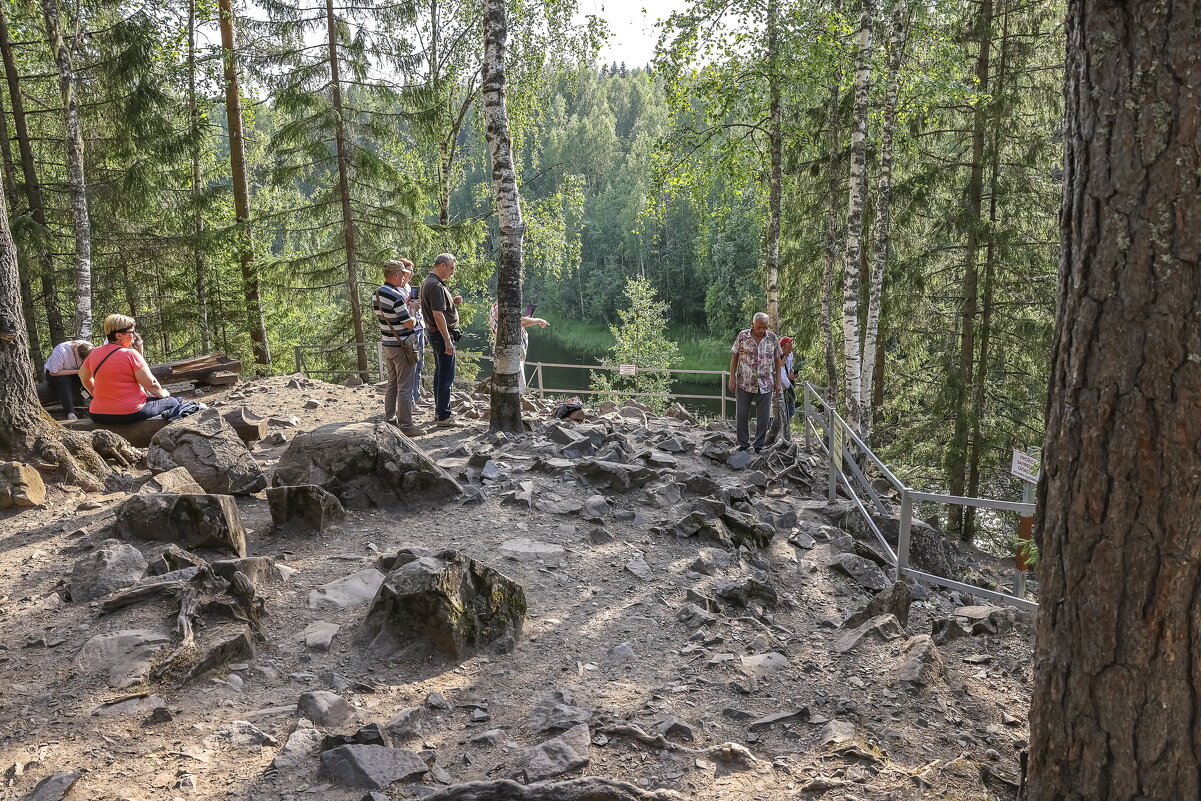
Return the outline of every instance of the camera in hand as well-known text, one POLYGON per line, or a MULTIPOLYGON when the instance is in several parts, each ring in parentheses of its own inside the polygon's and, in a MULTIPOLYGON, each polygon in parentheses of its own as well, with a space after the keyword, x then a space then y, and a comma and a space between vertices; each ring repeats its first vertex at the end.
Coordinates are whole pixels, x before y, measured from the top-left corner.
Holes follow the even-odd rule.
POLYGON ((449 331, 452 340, 455 344, 459 343, 463 336, 463 331, 458 328, 451 328, 449 331))

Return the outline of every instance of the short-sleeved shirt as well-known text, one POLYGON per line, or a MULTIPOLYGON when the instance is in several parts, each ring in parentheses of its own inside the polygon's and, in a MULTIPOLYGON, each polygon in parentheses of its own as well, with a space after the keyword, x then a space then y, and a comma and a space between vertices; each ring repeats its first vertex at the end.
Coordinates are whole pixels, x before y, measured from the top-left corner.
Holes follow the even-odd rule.
POLYGON ((51 355, 44 365, 44 369, 52 374, 67 370, 77 370, 81 367, 83 362, 78 356, 76 349, 80 344, 90 344, 83 340, 74 340, 61 343, 54 348, 51 355))
POLYGON ((92 372, 95 390, 89 409, 89 413, 106 414, 130 414, 141 410, 149 397, 135 377, 136 371, 148 364, 138 351, 111 343, 107 343, 91 351, 84 363, 92 372))
POLYGON ((770 331, 765 332, 764 337, 756 342, 749 328, 738 333, 730 352, 739 355, 734 378, 738 388, 751 393, 771 393, 774 387, 776 360, 783 357, 776 334, 770 331))
POLYGON ((407 340, 415 333, 415 329, 408 329, 405 324, 412 316, 408 310, 408 287, 401 289, 385 283, 376 289, 373 294, 372 303, 383 345, 390 347, 398 347, 401 341, 407 340))
POLYGON ((420 293, 422 312, 425 321, 430 330, 431 335, 439 331, 433 312, 437 311, 442 312, 445 317, 447 329, 452 330, 458 327, 458 310, 453 301, 453 297, 447 286, 435 273, 431 272, 423 282, 420 293))

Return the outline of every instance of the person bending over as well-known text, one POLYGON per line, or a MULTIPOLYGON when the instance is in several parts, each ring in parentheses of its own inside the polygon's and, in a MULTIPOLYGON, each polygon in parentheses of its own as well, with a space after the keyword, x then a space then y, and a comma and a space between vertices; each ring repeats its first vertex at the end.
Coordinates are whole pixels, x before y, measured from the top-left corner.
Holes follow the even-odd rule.
POLYGON ((44 367, 46 380, 57 395, 67 420, 76 420, 75 401, 76 394, 82 385, 78 376, 82 364, 93 348, 92 343, 84 340, 74 340, 61 343, 54 348, 44 367))
POLYGON ((156 417, 177 407, 181 402, 164 389, 152 374, 141 352, 141 338, 136 334, 134 318, 113 313, 105 319, 103 326, 106 342, 88 355, 78 373, 82 384, 93 396, 89 411, 90 419, 99 424, 128 423, 156 417))

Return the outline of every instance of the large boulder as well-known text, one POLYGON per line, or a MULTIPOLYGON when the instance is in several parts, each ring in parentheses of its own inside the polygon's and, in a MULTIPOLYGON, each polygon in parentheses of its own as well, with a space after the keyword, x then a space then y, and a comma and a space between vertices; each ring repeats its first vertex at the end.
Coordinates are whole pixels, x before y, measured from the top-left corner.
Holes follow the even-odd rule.
POLYGON ((322 531, 328 526, 345 520, 345 512, 343 506, 335 496, 316 485, 273 486, 267 490, 267 498, 271 512, 274 529, 279 532, 300 532, 313 533, 322 531))
POLYGON ((390 424, 361 422, 328 424, 295 437, 277 464, 273 484, 278 487, 311 484, 321 487, 333 494, 346 507, 363 508, 419 499, 444 499, 462 494, 461 486, 412 442, 390 424))
POLYGON ((233 498, 227 495, 210 495, 155 493, 130 497, 117 508, 114 534, 122 540, 148 540, 175 543, 186 549, 208 548, 228 551, 239 557, 246 556, 245 530, 233 498))
MULTIPOLYGON (((945 578, 961 579, 965 571, 963 560, 957 555, 953 541, 923 521, 914 518, 910 530, 910 545, 909 564, 915 569, 945 578)), ((853 508, 846 510, 840 508, 833 513, 834 520, 840 521, 858 538, 874 543, 876 537, 867 526, 858 510, 853 508)), ((874 522, 893 549, 897 548, 899 529, 899 518, 872 515, 874 522)))
POLYGON ((154 435, 146 456, 148 466, 155 474, 183 467, 206 492, 226 494, 251 494, 266 487, 267 481, 259 465, 231 425, 213 408, 169 424, 154 435))
POLYGON ((844 621, 844 627, 849 629, 857 627, 868 620, 883 614, 892 614, 898 621, 902 628, 907 627, 908 623, 910 606, 913 600, 913 596, 908 584, 903 581, 897 581, 888 587, 876 593, 867 604, 844 621))
POLYGON ((190 474, 185 467, 178 467, 153 476, 137 491, 142 494, 156 493, 201 494, 205 492, 204 488, 200 486, 190 474))
POLYGON ((86 642, 76 657, 74 663, 75 671, 82 676, 103 675, 111 687, 121 689, 144 681, 155 656, 172 641, 172 636, 162 632, 138 629, 95 635, 86 642))
POLYGON ((32 507, 44 504, 46 492, 44 483, 38 471, 32 466, 18 462, 0 462, 0 509, 15 507, 32 507))
POLYGON ((395 565, 380 587, 357 635, 359 640, 377 650, 390 651, 414 643, 424 643, 455 658, 460 658, 482 647, 511 648, 521 633, 527 608, 524 588, 492 568, 451 549, 432 555, 420 555, 410 550, 402 550, 398 555, 395 565))
POLYGON ((147 563, 142 554, 134 547, 113 539, 103 541, 97 550, 80 558, 73 566, 70 585, 71 599, 76 602, 90 601, 137 583, 146 571, 147 563))

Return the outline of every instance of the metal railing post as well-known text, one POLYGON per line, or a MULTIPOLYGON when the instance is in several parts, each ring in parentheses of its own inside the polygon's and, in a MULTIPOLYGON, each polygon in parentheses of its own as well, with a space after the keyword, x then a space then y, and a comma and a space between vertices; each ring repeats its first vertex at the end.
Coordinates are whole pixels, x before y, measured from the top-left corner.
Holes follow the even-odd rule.
POLYGON ((383 343, 381 341, 376 343, 377 359, 377 371, 378 380, 383 380, 386 375, 386 369, 384 360, 383 343))
POLYGON ((302 373, 303 359, 301 346, 294 346, 295 368, 295 373, 302 373))
POLYGON ((807 452, 811 452, 811 438, 810 425, 811 411, 809 391, 809 387, 807 383, 803 386, 803 425, 805 436, 805 447, 807 452))
POLYGON ((540 400, 545 397, 544 390, 544 381, 542 363, 540 362, 536 364, 537 384, 539 396, 540 400))
POLYGON ((836 454, 838 443, 835 431, 838 423, 832 408, 828 416, 829 421, 827 426, 829 463, 828 468, 829 475, 828 486, 828 501, 831 505, 836 502, 839 470, 836 454))
POLYGON ((899 523, 897 549, 897 580, 900 580, 908 569, 912 520, 912 500, 909 490, 905 489, 902 493, 899 523))
POLYGON ((727 386, 728 380, 726 371, 723 371, 721 381, 721 413, 722 419, 727 419, 727 386))

